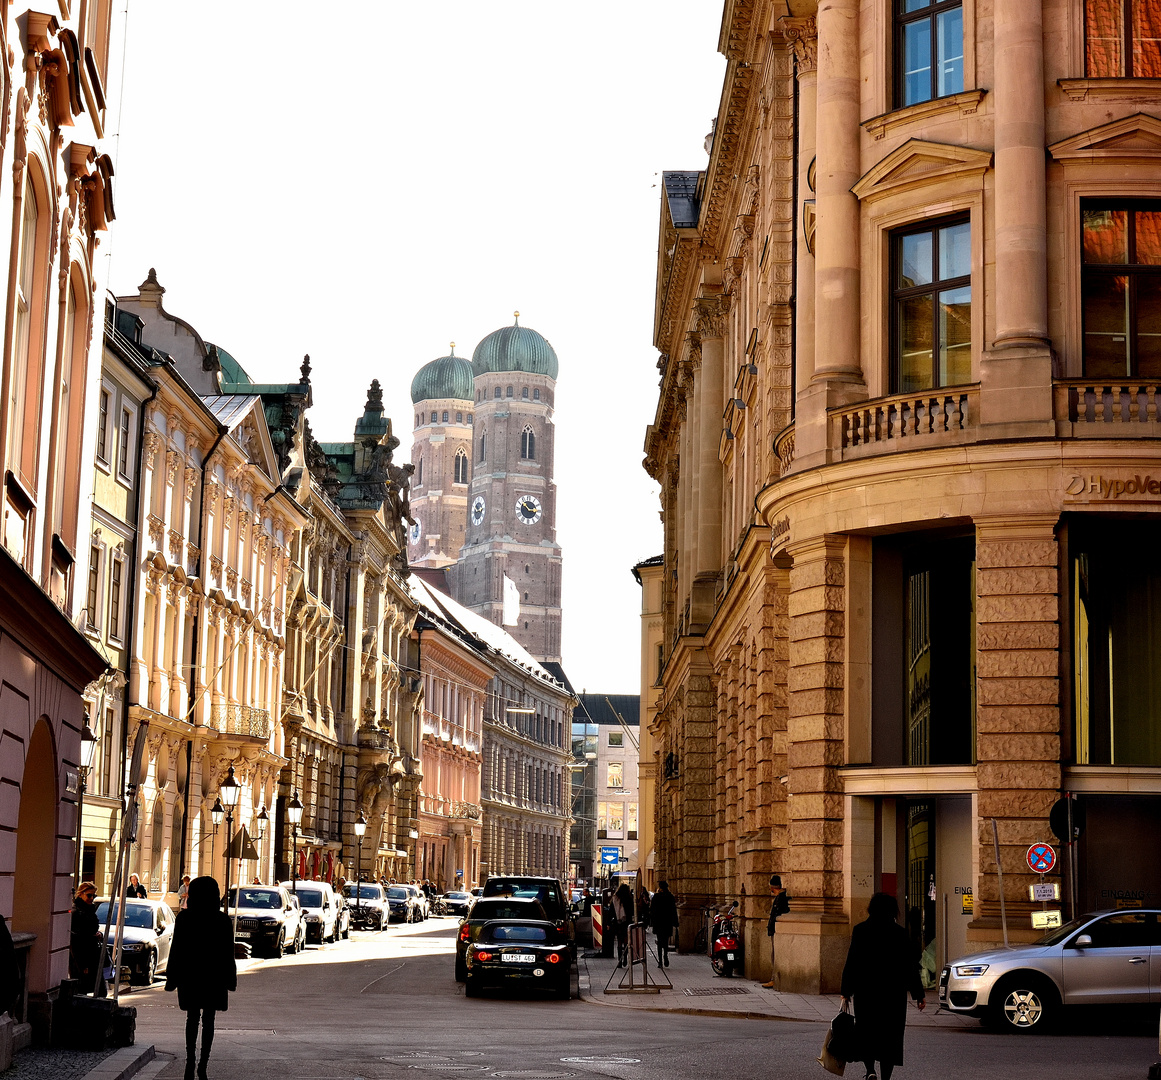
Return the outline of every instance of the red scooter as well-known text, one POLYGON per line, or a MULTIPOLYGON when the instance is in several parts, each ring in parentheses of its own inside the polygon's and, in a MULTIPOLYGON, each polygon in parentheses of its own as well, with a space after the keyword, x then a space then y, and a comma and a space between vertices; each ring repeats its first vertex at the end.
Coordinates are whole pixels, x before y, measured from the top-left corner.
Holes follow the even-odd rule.
POLYGON ((739 905, 735 900, 725 914, 719 913, 714 915, 712 926, 711 949, 711 965, 715 974, 721 976, 731 976, 736 973, 740 975, 744 973, 742 940, 739 934, 734 915, 739 905))

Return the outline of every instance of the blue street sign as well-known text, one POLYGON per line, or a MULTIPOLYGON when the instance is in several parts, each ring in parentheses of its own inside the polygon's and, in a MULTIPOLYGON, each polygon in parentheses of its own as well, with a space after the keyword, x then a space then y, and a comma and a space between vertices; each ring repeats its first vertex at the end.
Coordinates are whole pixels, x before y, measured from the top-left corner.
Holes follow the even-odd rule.
POLYGON ((600 861, 602 865, 617 865, 620 860, 620 849, 617 847, 602 847, 600 861))

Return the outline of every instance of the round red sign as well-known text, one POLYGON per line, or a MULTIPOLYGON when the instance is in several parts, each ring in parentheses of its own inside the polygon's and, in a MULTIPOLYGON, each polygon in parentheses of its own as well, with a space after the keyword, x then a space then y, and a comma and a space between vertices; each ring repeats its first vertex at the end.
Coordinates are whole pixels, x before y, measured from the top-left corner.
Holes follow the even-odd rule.
POLYGON ((1052 871, 1056 862, 1056 854, 1053 848, 1045 843, 1036 843, 1029 848, 1027 854, 1027 863, 1032 871, 1039 874, 1045 874, 1052 871))

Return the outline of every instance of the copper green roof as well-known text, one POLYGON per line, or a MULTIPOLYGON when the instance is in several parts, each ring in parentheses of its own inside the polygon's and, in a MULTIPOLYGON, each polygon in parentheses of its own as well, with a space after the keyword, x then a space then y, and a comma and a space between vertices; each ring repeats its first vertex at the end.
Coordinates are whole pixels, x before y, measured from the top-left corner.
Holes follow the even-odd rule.
POLYGON ((455 356, 453 343, 451 354, 426 363, 414 376, 411 386, 411 396, 413 403, 435 399, 456 399, 470 401, 474 398, 472 365, 466 358, 455 356))
POLYGON ((472 368, 476 376, 492 373, 507 372, 522 372, 541 375, 556 379, 558 371, 558 358, 553 348, 543 336, 534 330, 520 326, 517 320, 515 325, 498 329, 487 336, 477 345, 472 358, 472 368))

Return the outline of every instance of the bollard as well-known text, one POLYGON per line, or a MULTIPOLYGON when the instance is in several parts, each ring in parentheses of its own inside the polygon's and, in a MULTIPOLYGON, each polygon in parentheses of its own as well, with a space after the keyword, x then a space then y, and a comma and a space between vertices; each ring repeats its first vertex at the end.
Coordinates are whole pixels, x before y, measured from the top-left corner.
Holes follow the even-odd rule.
POLYGON ((603 949, 603 931, 602 906, 598 903, 594 903, 591 907, 592 929, 593 948, 599 951, 603 949))

